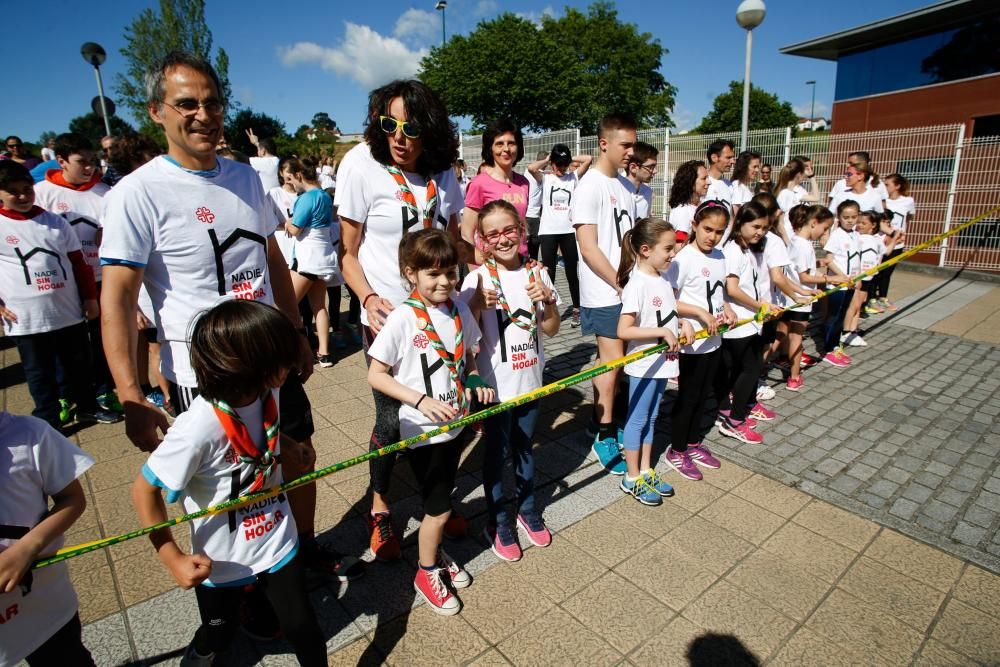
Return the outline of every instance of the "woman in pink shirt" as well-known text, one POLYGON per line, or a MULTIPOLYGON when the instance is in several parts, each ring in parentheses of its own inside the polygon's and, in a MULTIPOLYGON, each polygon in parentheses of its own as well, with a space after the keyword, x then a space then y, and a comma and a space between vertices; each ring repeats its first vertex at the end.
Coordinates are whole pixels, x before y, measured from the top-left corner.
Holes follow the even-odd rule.
MULTIPOLYGON (((529 187, 529 182, 525 176, 514 171, 514 167, 524 155, 523 135, 520 129, 509 118, 501 118, 489 124, 482 135, 482 156, 485 167, 470 182, 466 191, 465 206, 462 216, 462 237, 475 245, 475 233, 479 210, 493 200, 503 200, 512 203, 523 223, 527 211, 529 187)), ((481 258, 477 248, 477 261, 481 258)))

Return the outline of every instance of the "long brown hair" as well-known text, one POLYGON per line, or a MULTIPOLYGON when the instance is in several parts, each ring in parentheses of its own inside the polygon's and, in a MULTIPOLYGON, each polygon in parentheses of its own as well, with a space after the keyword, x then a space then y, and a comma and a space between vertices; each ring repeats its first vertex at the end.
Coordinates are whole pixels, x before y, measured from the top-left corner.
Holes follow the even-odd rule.
POLYGON ((780 192, 789 186, 795 177, 805 172, 805 165, 797 159, 793 158, 782 168, 777 181, 775 192, 780 194, 780 192))
POLYGON ((621 254, 617 276, 617 282, 620 288, 624 288, 628 282, 632 271, 638 260, 640 248, 644 245, 651 247, 656 244, 662 234, 668 232, 674 232, 674 227, 668 222, 660 218, 642 218, 622 238, 621 254))

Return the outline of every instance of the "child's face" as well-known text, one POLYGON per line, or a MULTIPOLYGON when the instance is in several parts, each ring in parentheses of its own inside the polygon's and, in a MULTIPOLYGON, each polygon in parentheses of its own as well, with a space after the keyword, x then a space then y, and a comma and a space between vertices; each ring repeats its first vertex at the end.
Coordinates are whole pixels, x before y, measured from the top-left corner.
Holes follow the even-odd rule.
POLYGON ((874 233, 876 227, 874 222, 870 216, 866 215, 858 216, 857 225, 857 231, 862 234, 870 234, 874 233))
POLYGON ((757 244, 766 234, 770 222, 765 218, 759 218, 740 226, 740 237, 749 245, 757 244))
POLYGON ((818 240, 823 237, 832 225, 832 219, 830 219, 820 222, 813 218, 809 223, 809 231, 808 238, 813 241, 818 240))
POLYGON ((96 161, 93 151, 86 150, 79 153, 72 153, 67 160, 58 156, 57 160, 63 172, 65 180, 69 183, 75 185, 80 185, 89 182, 93 176, 96 168, 96 161))
POLYGON ((718 214, 710 214, 694 225, 695 239, 695 243, 701 252, 708 253, 721 241, 727 225, 726 216, 718 214))
POLYGON ((887 179, 883 181, 886 189, 887 194, 891 195, 895 194, 898 190, 897 186, 893 179, 887 179))
POLYGON ((35 195, 32 182, 26 181, 15 181, 4 188, 0 190, 0 203, 5 208, 20 213, 26 213, 30 211, 35 201, 35 195))
POLYGON ((519 221, 506 212, 496 211, 484 217, 481 224, 481 237, 486 243, 490 252, 495 256, 497 260, 504 264, 517 259, 521 233, 521 226, 519 221))
POLYGON ((666 271, 672 259, 676 256, 677 250, 676 237, 674 231, 666 231, 661 234, 656 242, 652 247, 646 246, 642 246, 640 250, 648 263, 655 270, 660 273, 666 271))
POLYGON ((848 207, 840 214, 839 221, 842 229, 849 232, 853 231, 858 222, 859 212, 857 208, 853 207, 848 207))
POLYGON ((448 267, 437 267, 426 269, 414 270, 410 267, 406 267, 405 272, 408 281, 415 286, 416 290, 425 301, 435 304, 445 303, 451 296, 458 281, 458 270, 456 265, 448 267))

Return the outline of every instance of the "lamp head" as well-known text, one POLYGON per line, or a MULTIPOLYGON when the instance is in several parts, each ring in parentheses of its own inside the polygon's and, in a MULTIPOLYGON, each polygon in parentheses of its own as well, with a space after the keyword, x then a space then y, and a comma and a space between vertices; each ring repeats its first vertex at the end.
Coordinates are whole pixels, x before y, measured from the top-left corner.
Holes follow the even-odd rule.
POLYGON ((751 30, 757 27, 763 22, 766 12, 766 8, 763 0, 743 0, 737 8, 736 17, 737 23, 743 28, 747 30, 751 30))
POLYGON ((99 44, 92 42, 87 42, 82 45, 81 50, 81 54, 85 61, 95 67, 98 67, 104 63, 106 59, 106 52, 99 44))
POLYGON ((447 1, 445 0, 438 0, 434 9, 444 11, 447 5, 447 1))

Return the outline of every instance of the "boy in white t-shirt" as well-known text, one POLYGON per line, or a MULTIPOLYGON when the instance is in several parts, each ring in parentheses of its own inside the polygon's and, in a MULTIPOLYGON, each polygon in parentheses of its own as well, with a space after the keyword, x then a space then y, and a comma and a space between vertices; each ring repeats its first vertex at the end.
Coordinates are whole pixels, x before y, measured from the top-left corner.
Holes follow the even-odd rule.
POLYGON ((635 188, 636 220, 647 218, 652 215, 653 192, 649 184, 657 172, 657 165, 658 149, 645 142, 637 141, 634 147, 633 154, 629 159, 626 176, 635 188))
POLYGON ((67 398, 77 403, 77 421, 113 423, 121 419, 119 414, 99 408, 95 398, 86 321, 98 317, 97 293, 92 271, 84 258, 79 240, 62 217, 35 206, 34 184, 29 172, 19 163, 9 160, 0 163, 0 235, 5 241, 0 247, 0 310, 5 334, 13 339, 18 350, 31 395, 35 404, 33 414, 58 429, 60 425, 60 389, 57 379, 57 364, 64 368, 67 398))
MULTIPOLYGON (((636 216, 632 184, 618 172, 627 166, 636 142, 636 122, 621 114, 611 114, 602 119, 599 126, 598 139, 600 153, 595 166, 584 175, 575 190, 570 213, 582 261, 579 267, 581 306, 581 333, 595 335, 598 349, 597 363, 602 364, 624 355, 624 344, 616 335, 621 306, 621 290, 617 282, 617 271, 621 253, 622 236, 633 226, 636 216)), ((593 378, 594 400, 593 425, 596 431, 593 450, 603 467, 613 474, 623 475, 626 467, 620 448, 612 413, 619 372, 615 370, 593 378)))
MULTIPOLYGON (((281 457, 301 457, 312 453, 279 433, 278 389, 297 362, 297 350, 286 343, 297 335, 289 320, 273 307, 256 301, 232 299, 219 303, 198 318, 191 331, 191 365, 196 377, 200 394, 176 421, 143 467, 133 486, 132 500, 143 526, 164 522, 167 516, 162 494, 165 489, 168 502, 180 501, 187 514, 281 485, 282 479, 281 457)), ((268 598, 300 664, 326 664, 326 645, 306 592, 304 561, 287 495, 282 493, 227 512, 207 516, 190 521, 192 554, 183 554, 168 528, 149 535, 162 563, 184 589, 195 587, 202 622, 183 659, 189 664, 200 664, 229 647, 239 626, 240 600, 245 585, 256 584, 268 598)))
MULTIPOLYGON (((88 139, 78 134, 68 133, 57 136, 55 150, 60 169, 47 171, 44 180, 35 186, 37 204, 47 210, 62 216, 69 224, 80 240, 85 259, 93 271, 99 300, 101 291, 101 268, 99 254, 101 239, 104 196, 111 188, 101 181, 92 145, 88 139)), ((98 404, 104 409, 122 413, 123 409, 113 390, 113 384, 103 348, 99 317, 88 322, 91 347, 91 353, 98 404)))
POLYGON ((54 665, 93 666, 92 657, 82 642, 77 597, 73 588, 66 563, 58 563, 32 571, 30 565, 42 555, 53 553, 63 546, 65 534, 86 509, 86 496, 78 480, 94 463, 93 459, 39 419, 0 412, 0 496, 0 619, 0 665, 13 665, 24 659, 32 667, 54 665))

